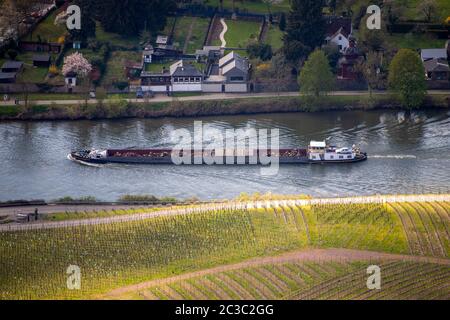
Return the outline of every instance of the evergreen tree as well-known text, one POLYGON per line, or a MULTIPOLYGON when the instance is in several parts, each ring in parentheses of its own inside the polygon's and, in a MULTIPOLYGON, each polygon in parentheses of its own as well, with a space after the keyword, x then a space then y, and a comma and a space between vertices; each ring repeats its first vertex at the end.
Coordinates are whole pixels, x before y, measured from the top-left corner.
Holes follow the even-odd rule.
POLYGON ((317 47, 319 47, 324 41, 326 24, 323 15, 324 0, 292 0, 291 9, 288 19, 288 23, 286 29, 286 33, 284 37, 284 51, 287 59, 293 62, 299 61, 303 59, 317 47))
POLYGON ((95 37, 96 31, 96 26, 95 19, 96 11, 95 2, 88 0, 75 0, 74 4, 79 6, 81 10, 81 30, 71 30, 69 31, 72 38, 74 40, 86 42, 88 38, 95 37))
POLYGON ((286 17, 285 13, 281 13, 279 24, 279 28, 281 31, 285 31, 286 29, 286 17))
POLYGON ((169 11, 173 9, 175 4, 173 0, 97 0, 97 7, 98 17, 106 31, 118 33, 124 35, 138 35, 140 31, 145 29, 151 32, 162 29, 166 23, 166 17, 169 11))

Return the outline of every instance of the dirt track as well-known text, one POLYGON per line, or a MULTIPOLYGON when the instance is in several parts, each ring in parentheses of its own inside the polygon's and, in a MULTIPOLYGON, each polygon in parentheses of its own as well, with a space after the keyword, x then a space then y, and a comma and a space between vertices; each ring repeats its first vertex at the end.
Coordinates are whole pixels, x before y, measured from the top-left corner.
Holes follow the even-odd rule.
POLYGON ((116 289, 98 298, 111 299, 117 298, 126 293, 143 290, 150 287, 164 285, 170 283, 211 274, 239 269, 252 266, 257 266, 267 264, 279 264, 297 261, 328 262, 343 262, 360 261, 383 260, 398 260, 416 262, 424 262, 442 264, 450 266, 450 259, 424 257, 384 253, 368 251, 345 249, 313 249, 309 250, 299 251, 284 254, 279 256, 271 257, 256 258, 239 263, 217 267, 167 278, 149 281, 116 289))
POLYGON ((84 225, 92 225, 114 223, 136 221, 162 216, 173 215, 182 215, 206 212, 208 211, 229 209, 234 210, 239 210, 285 206, 299 206, 331 204, 383 203, 410 202, 450 201, 450 194, 443 194, 441 195, 398 195, 350 197, 342 198, 324 198, 312 199, 290 200, 277 200, 242 202, 233 202, 204 204, 186 208, 171 208, 139 214, 115 216, 109 217, 78 220, 51 222, 42 222, 27 224, 20 224, 4 225, 0 226, 0 232, 27 230, 36 229, 47 229, 79 226, 84 225))

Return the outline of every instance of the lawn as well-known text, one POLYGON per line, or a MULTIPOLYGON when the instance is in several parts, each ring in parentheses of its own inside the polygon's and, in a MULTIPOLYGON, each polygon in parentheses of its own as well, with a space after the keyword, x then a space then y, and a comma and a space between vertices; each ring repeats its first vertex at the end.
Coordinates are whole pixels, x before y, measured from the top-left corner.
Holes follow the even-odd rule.
POLYGON ((76 52, 78 52, 82 54, 84 58, 85 58, 89 61, 91 61, 94 57, 98 57, 98 54, 91 50, 86 48, 82 49, 70 49, 66 52, 65 57, 66 57, 76 52))
POLYGON ((185 53, 194 53, 198 49, 202 49, 205 39, 207 35, 210 19, 202 18, 195 18, 194 22, 193 20, 192 33, 190 39, 186 39, 187 43, 185 43, 185 53))
POLYGON ((257 41, 259 35, 260 23, 251 21, 242 21, 226 20, 226 24, 228 25, 228 30, 225 35, 226 45, 229 48, 246 48, 249 43, 257 41))
POLYGON ((125 73, 125 61, 132 61, 137 62, 141 61, 141 52, 123 51, 113 51, 107 63, 106 71, 101 84, 111 84, 118 81, 126 81, 128 80, 125 73))
POLYGON ((265 43, 271 45, 274 50, 280 49, 283 45, 283 39, 282 41, 283 36, 283 32, 277 27, 279 26, 271 25, 266 35, 265 43))
MULTIPOLYGON (((173 44, 185 53, 195 53, 195 50, 202 48, 208 29, 210 19, 204 18, 184 16, 183 17, 179 17, 176 21, 173 37, 173 44)), ((171 33, 169 31, 167 34, 171 33)))
MULTIPOLYGON (((17 83, 44 83, 48 72, 48 68, 42 67, 34 67, 33 64, 32 58, 36 53, 31 52, 27 52, 18 55, 16 59, 18 61, 22 61, 24 64, 24 70, 18 75, 17 79, 17 83)), ((53 53, 52 57, 52 61, 54 61, 56 57, 53 53)))
MULTIPOLYGON (((416 0, 407 0, 405 7, 405 18, 412 20, 422 20, 425 18, 418 7, 422 1, 416 0)), ((450 1, 446 0, 437 0, 435 1, 437 9, 436 12, 437 18, 440 22, 445 20, 450 14, 450 1)))
MULTIPOLYGON (((245 12, 263 14, 269 14, 269 9, 268 5, 261 0, 254 0, 252 1, 235 1, 235 8, 241 12, 245 12)), ((279 0, 270 7, 270 12, 274 13, 277 12, 289 12, 290 8, 289 0, 279 0)), ((233 10, 233 0, 223 0, 223 5, 224 9, 233 10)), ((220 7, 220 0, 206 0, 204 4, 215 7, 220 7)))
POLYGON ((60 11, 59 10, 55 10, 37 26, 35 30, 27 35, 24 40, 29 41, 38 41, 40 38, 42 42, 57 42, 58 38, 66 33, 67 31, 65 24, 61 24, 55 25, 54 22, 56 17, 60 11))
POLYGON ((115 33, 111 33, 104 31, 104 30, 100 23, 97 22, 96 31, 96 38, 98 41, 105 42, 109 43, 112 46, 120 47, 125 48, 131 48, 138 47, 139 45, 139 41, 138 37, 131 37, 129 36, 125 37, 115 33))
POLYGON ((444 48, 446 39, 439 39, 435 38, 431 35, 425 34, 417 34, 409 33, 407 34, 395 34, 387 36, 387 41, 391 44, 398 48, 420 49, 425 48, 444 48))
POLYGON ((171 65, 177 61, 168 61, 170 62, 160 63, 156 63, 146 64, 145 69, 145 71, 152 72, 162 72, 163 68, 166 68, 167 71, 171 65))

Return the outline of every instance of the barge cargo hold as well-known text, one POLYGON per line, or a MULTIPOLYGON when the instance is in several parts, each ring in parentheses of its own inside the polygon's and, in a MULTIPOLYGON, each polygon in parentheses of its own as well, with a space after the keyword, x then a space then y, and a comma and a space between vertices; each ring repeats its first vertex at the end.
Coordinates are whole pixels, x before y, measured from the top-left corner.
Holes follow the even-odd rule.
MULTIPOLYGON (((354 146, 351 148, 339 148, 329 145, 324 142, 312 141, 307 149, 288 149, 255 151, 251 155, 248 150, 238 151, 235 150, 231 153, 224 151, 220 154, 215 154, 208 150, 189 151, 184 155, 182 150, 177 156, 189 159, 183 164, 210 164, 204 159, 215 159, 215 164, 245 164, 260 165, 265 163, 261 159, 271 157, 273 163, 273 158, 277 157, 280 164, 298 164, 351 163, 359 162, 367 160, 367 154, 354 146)), ((175 164, 172 158, 172 149, 115 149, 97 150, 93 150, 88 150, 76 151, 69 154, 69 159, 83 163, 104 164, 111 163, 134 164, 175 164)))

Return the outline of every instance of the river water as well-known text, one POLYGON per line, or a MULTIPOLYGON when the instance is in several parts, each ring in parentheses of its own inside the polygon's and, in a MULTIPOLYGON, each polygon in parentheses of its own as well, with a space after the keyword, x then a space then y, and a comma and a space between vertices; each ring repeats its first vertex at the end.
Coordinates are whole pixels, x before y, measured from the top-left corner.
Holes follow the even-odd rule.
POLYGON ((363 163, 334 165, 289 165, 281 166, 277 175, 263 176, 259 167, 245 166, 172 166, 124 165, 110 164, 99 167, 86 166, 67 160, 67 154, 72 150, 90 148, 171 147, 170 132, 182 128, 193 130, 194 119, 142 119, 60 122, 0 122, 0 201, 15 199, 54 199, 65 196, 79 197, 90 195, 102 200, 112 201, 125 194, 150 194, 158 196, 173 196, 179 198, 197 197, 201 199, 213 199, 232 198, 243 192, 295 194, 303 193, 318 196, 328 196, 387 193, 445 192, 450 190, 450 112, 445 110, 432 110, 407 113, 400 111, 358 111, 315 113, 273 114, 242 116, 207 117, 199 119, 211 127, 223 130, 234 128, 279 129, 281 147, 305 147, 310 140, 331 137, 334 144, 349 146, 356 144, 369 153, 369 160, 363 163))

